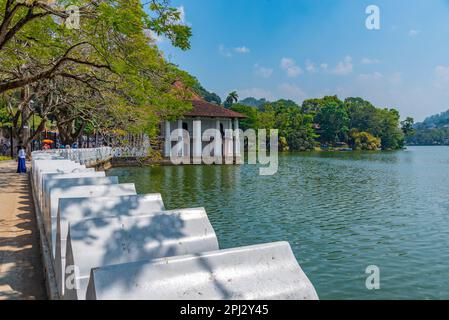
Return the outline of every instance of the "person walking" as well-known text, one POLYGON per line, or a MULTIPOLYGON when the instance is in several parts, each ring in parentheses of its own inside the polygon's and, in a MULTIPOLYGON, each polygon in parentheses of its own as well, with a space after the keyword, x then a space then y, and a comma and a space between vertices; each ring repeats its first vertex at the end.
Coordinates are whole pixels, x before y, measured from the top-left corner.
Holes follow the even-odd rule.
POLYGON ((18 164, 17 173, 21 174, 22 173, 26 173, 26 154, 25 147, 21 145, 19 148, 18 155, 18 164))

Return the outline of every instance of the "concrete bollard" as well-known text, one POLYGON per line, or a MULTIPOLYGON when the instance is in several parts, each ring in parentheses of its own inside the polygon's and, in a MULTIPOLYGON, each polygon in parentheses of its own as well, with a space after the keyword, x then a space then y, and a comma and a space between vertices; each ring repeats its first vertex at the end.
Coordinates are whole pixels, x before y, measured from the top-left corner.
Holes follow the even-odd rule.
POLYGON ((79 299, 84 300, 91 268, 121 263, 171 256, 204 252, 218 249, 218 242, 214 231, 203 208, 159 212, 151 215, 142 216, 89 219, 74 222, 69 225, 66 254, 66 274, 64 299, 74 300, 79 299))
MULTIPOLYGON (((42 213, 45 229, 50 246, 51 244, 51 219, 52 217, 56 218, 59 198, 63 197, 70 188, 82 186, 76 190, 85 194, 82 190, 89 186, 113 185, 118 184, 118 177, 87 177, 85 178, 75 178, 53 179, 48 181, 48 189, 44 193, 44 209, 42 213)), ((96 196, 104 196, 106 195, 102 189, 102 193, 96 192, 96 196)), ((74 198, 81 195, 73 194, 74 198)), ((94 191, 92 191, 92 196, 94 196, 94 191)), ((126 189, 124 191, 130 191, 126 189)))
POLYGON ((165 210, 161 195, 158 194, 120 196, 111 196, 107 197, 85 198, 60 198, 56 225, 57 226, 56 239, 55 268, 56 279, 58 283, 59 291, 63 296, 64 292, 64 276, 66 252, 66 243, 69 223, 79 220, 86 219, 125 216, 141 216, 148 215, 165 210))
POLYGON ((94 300, 246 300, 266 300, 271 299, 300 300, 319 299, 313 286, 298 264, 287 241, 267 244, 209 252, 195 255, 180 256, 161 259, 102 267, 92 269, 88 286, 86 298, 94 300))

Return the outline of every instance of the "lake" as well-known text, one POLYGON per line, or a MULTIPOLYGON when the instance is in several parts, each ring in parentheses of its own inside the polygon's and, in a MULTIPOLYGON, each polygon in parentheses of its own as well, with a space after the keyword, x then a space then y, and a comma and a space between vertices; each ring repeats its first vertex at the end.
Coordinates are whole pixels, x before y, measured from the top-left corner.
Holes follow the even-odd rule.
POLYGON ((219 240, 221 249, 274 241, 288 241, 301 266, 314 285, 321 299, 449 299, 449 147, 411 147, 404 151, 365 153, 295 153, 279 155, 279 172, 273 176, 258 176, 258 167, 253 165, 231 166, 173 166, 138 168, 112 168, 107 175, 118 175, 121 182, 134 182, 139 193, 161 193, 167 209, 194 207, 205 207, 219 240), (376 265, 380 270, 380 290, 368 290, 365 285, 366 267, 376 265))

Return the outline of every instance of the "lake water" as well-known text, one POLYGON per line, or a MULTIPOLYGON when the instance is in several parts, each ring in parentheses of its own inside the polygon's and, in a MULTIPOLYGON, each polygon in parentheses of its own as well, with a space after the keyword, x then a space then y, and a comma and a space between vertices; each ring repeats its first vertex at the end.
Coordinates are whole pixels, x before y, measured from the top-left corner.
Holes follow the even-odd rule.
POLYGON ((115 168, 108 171, 108 175, 118 175, 121 182, 135 182, 139 193, 161 193, 167 208, 205 207, 217 234, 221 248, 240 246, 283 240, 288 241, 301 266, 314 285, 321 299, 449 299, 449 147, 410 147, 407 151, 367 153, 338 153, 288 154, 280 155, 278 173, 273 176, 259 177, 257 166, 174 166, 139 168, 115 168), (380 290, 370 291, 365 287, 365 268, 373 264, 380 268, 380 290))

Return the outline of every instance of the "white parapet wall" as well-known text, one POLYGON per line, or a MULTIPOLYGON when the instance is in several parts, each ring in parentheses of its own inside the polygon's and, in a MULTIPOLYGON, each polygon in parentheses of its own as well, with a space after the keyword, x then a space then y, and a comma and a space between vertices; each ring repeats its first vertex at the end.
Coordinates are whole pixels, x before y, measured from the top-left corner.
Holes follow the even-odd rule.
POLYGON ((33 152, 31 183, 39 230, 46 283, 50 299, 198 299, 318 299, 317 293, 297 262, 288 243, 283 242, 223 250, 219 250, 218 240, 204 208, 171 210, 166 211, 160 194, 137 195, 134 184, 119 184, 118 177, 106 177, 104 172, 88 168, 103 164, 115 155, 111 147, 91 149, 67 149, 33 152))
POLYGON ((214 250, 218 250, 218 242, 214 231, 203 208, 159 212, 143 216, 123 216, 108 218, 85 219, 73 222, 69 226, 66 254, 66 276, 69 281, 65 281, 64 299, 82 299, 84 301, 91 268, 96 267, 171 256, 198 253, 214 250), (69 278, 75 274, 75 278, 69 278))
POLYGON ((59 293, 64 294, 64 276, 66 253, 66 243, 69 223, 82 219, 93 218, 99 218, 125 216, 139 216, 153 214, 165 210, 161 194, 156 194, 121 196, 112 196, 112 193, 109 197, 93 198, 60 198, 57 221, 55 264, 55 269, 56 279, 58 283, 59 293))
POLYGON ((151 261, 146 261, 96 268, 92 269, 86 297, 89 301, 97 299, 104 300, 266 300, 270 299, 313 300, 318 299, 315 289, 296 261, 289 244, 285 242, 280 242, 260 245, 229 249, 199 254, 164 258, 151 261))

